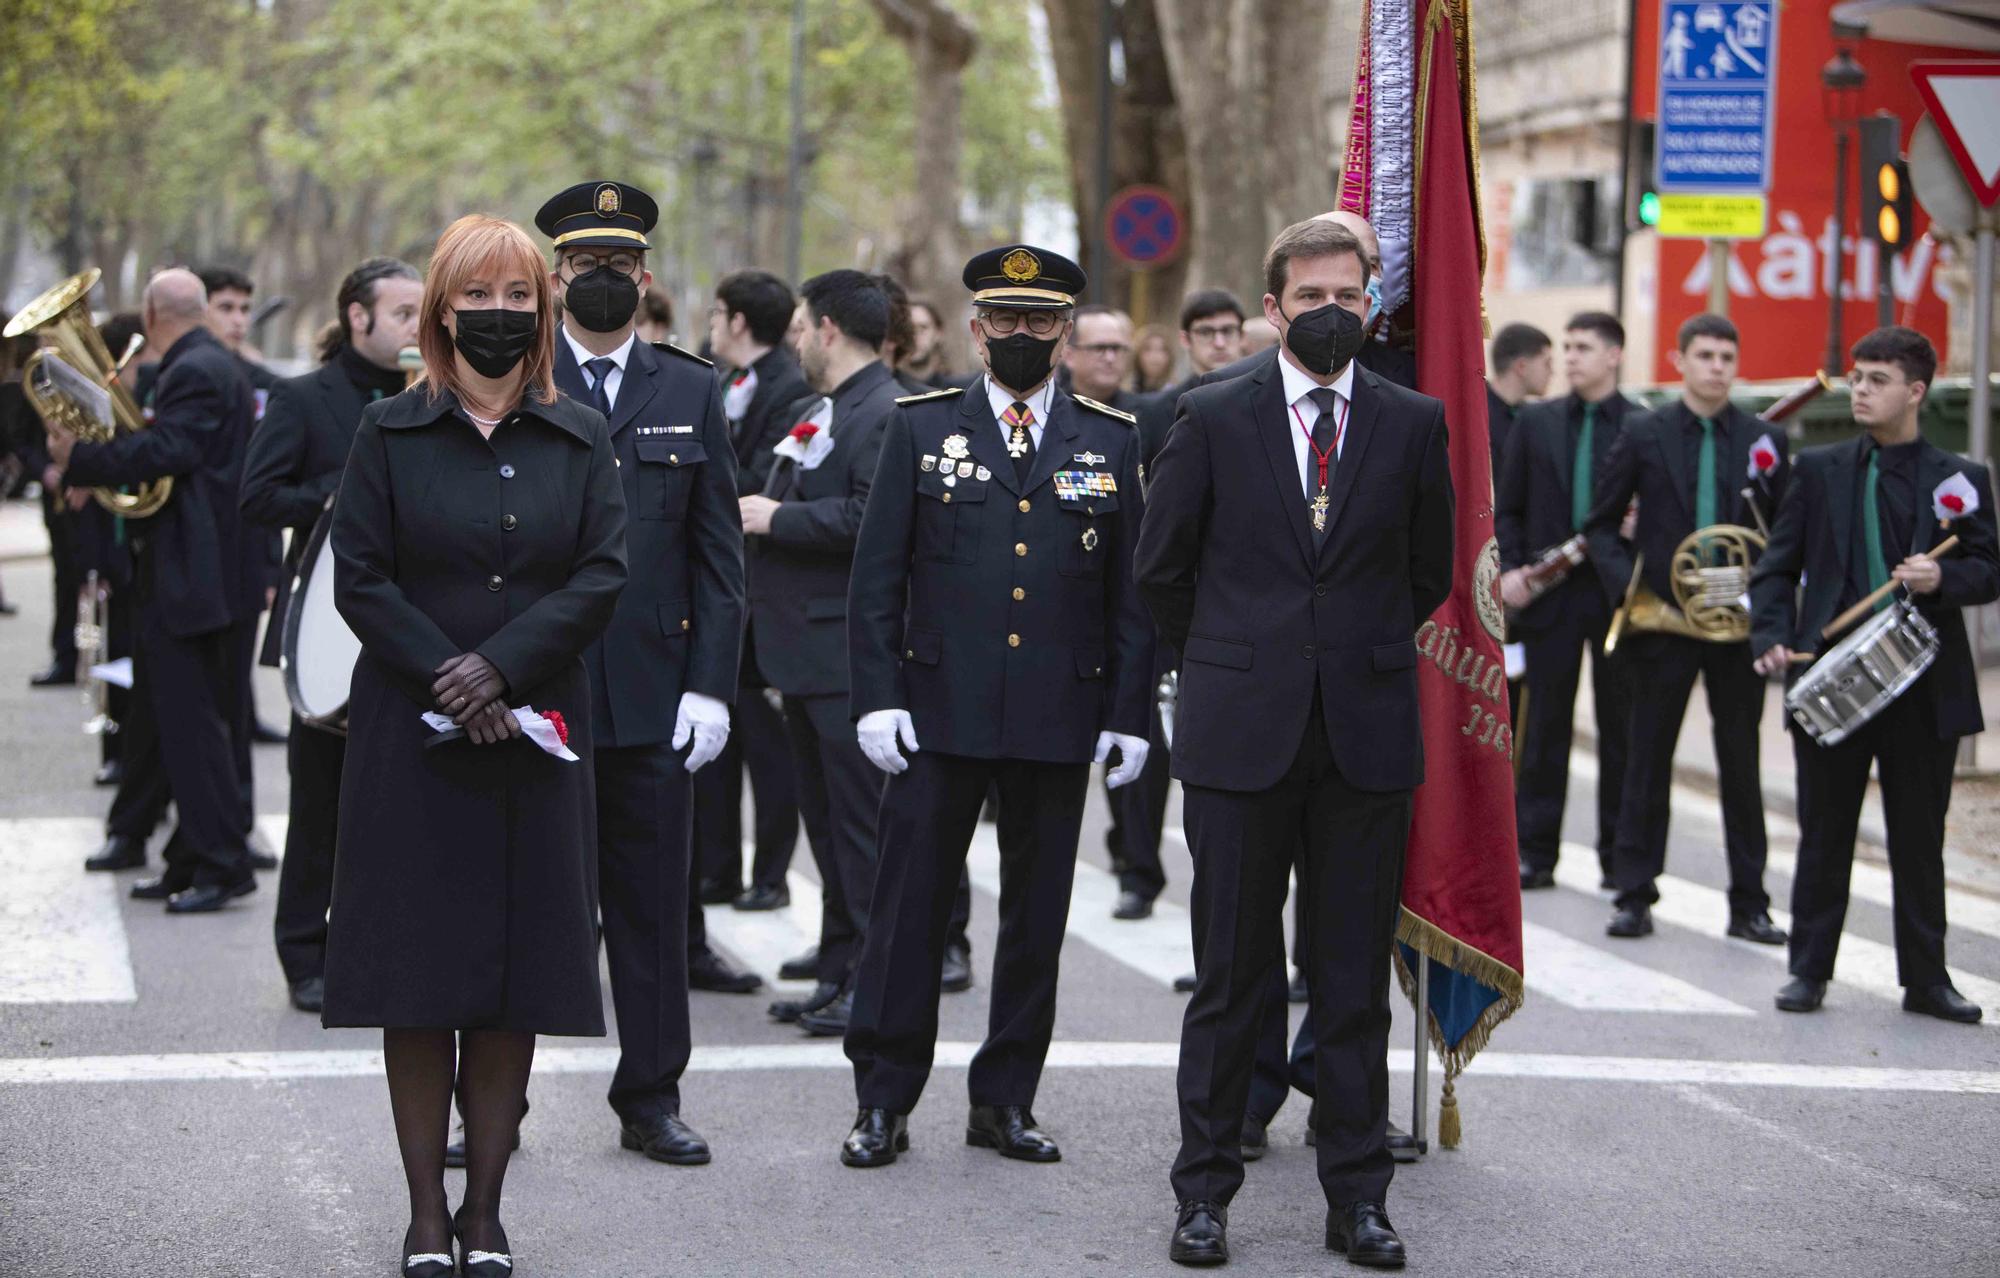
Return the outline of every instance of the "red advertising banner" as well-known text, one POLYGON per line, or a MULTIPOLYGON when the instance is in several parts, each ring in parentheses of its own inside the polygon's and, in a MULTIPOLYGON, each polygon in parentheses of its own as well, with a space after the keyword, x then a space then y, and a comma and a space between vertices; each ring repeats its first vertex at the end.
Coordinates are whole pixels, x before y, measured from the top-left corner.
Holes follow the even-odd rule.
MULTIPOLYGON (((1837 276, 1841 289, 1845 346, 1874 326, 1877 284, 1883 267, 1871 238, 1858 236, 1858 147, 1850 138, 1846 221, 1836 255, 1832 223, 1835 145, 1819 74, 1837 50, 1824 5, 1788 4, 1781 8, 1773 175, 1766 234, 1762 239, 1734 242, 1730 262, 1731 317, 1743 333, 1742 372, 1750 380, 1808 378, 1824 359, 1830 292, 1837 276)), ((1668 359, 1679 323, 1705 307, 1710 278, 1703 242, 1696 240, 1660 240, 1657 278, 1658 326, 1651 364, 1631 371, 1658 381, 1677 380, 1668 359)), ((1964 58, 1966 51, 1865 39, 1852 47, 1868 78, 1859 98, 1861 115, 1890 111, 1900 118, 1904 142, 1925 107, 1909 73, 1910 63, 1927 58, 1964 58)), ((1888 264, 1898 320, 1924 332, 1944 351, 1949 311, 1936 279, 1942 248, 1925 236, 1930 220, 1919 208, 1915 221, 1920 238, 1888 264)), ((1660 61, 1660 0, 1637 0, 1632 106, 1635 119, 1655 115, 1660 61)))

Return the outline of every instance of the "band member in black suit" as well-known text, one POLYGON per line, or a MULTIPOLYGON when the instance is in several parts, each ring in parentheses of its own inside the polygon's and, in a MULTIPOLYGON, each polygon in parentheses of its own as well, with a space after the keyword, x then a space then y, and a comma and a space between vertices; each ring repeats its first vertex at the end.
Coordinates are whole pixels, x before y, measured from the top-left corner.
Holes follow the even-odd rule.
MULTIPOLYGON (((756 664, 752 636, 746 633, 731 739, 717 765, 696 777, 696 873, 702 903, 734 903, 738 909, 769 910, 790 904, 787 874, 801 825, 792 759, 783 718, 766 696, 767 683, 756 664), (754 796, 753 852, 747 885, 742 872, 741 798, 746 769, 754 796)), ((715 358, 736 371, 725 377, 724 406, 737 466, 738 496, 763 494, 772 470, 775 447, 797 423, 789 411, 810 392, 784 336, 796 310, 793 292, 773 274, 755 270, 734 272, 719 282, 708 319, 710 346, 715 358)), ((750 973, 722 973, 703 942, 700 962, 710 968, 696 984, 705 988, 737 989, 750 973)))
POLYGON ((1545 393, 1553 372, 1552 339, 1533 324, 1517 323, 1504 326, 1494 337, 1489 348, 1492 373, 1487 382, 1489 441, 1494 473, 1498 475, 1511 429, 1521 407, 1545 393))
POLYGON ((816 276, 802 284, 800 364, 818 396, 793 408, 801 423, 779 447, 766 493, 740 498, 742 526, 751 546, 753 634, 759 670, 783 694, 802 817, 823 888, 815 993, 803 1002, 779 1002, 771 1013, 818 1036, 843 1036, 851 1010, 851 979, 868 926, 883 778, 857 744, 849 708, 847 597, 855 545, 881 450, 883 431, 902 388, 879 355, 891 315, 889 299, 873 277, 850 269, 816 276))
MULTIPOLYGON (((1721 523, 1756 529, 1774 511, 1784 487, 1787 441, 1728 400, 1738 364, 1738 330, 1724 317, 1698 313, 1680 326, 1674 362, 1684 381, 1679 402, 1626 420, 1597 484, 1595 506, 1587 524, 1591 566, 1612 608, 1625 598, 1638 555, 1644 583, 1659 599, 1671 601, 1674 552, 1689 534, 1721 523), (1638 501, 1636 529, 1630 548, 1620 532, 1629 505, 1638 501)), ((1629 741, 1613 865, 1617 909, 1606 933, 1632 939, 1653 932, 1649 906, 1659 899, 1655 883, 1664 866, 1671 805, 1673 754, 1696 675, 1701 676, 1710 710, 1730 879, 1727 935, 1770 945, 1784 944, 1786 934, 1772 923, 1762 879, 1767 851, 1758 753, 1765 683, 1752 669, 1748 642, 1715 643, 1673 633, 1626 631, 1618 658, 1645 674, 1631 678, 1629 741)))
POLYGON ((1610 886, 1626 757, 1631 663, 1605 656, 1601 646, 1613 610, 1595 573, 1586 566, 1538 598, 1530 598, 1522 570, 1546 550, 1583 531, 1614 443, 1627 418, 1643 410, 1617 391, 1625 334, 1617 318, 1602 312, 1583 312, 1570 319, 1561 342, 1569 394, 1519 410, 1496 484, 1496 536, 1503 569, 1501 592, 1512 613, 1508 631, 1525 645, 1528 705, 1517 772, 1516 807, 1522 889, 1553 888, 1568 786, 1576 690, 1586 650, 1590 655, 1599 773, 1597 786, 1598 848, 1602 884, 1610 886))
POLYGON ((70 487, 115 486, 172 476, 173 494, 159 513, 131 528, 137 555, 136 591, 140 622, 133 659, 154 702, 161 750, 183 836, 154 895, 165 895, 169 913, 210 912, 255 889, 246 839, 251 820, 233 730, 243 709, 239 654, 248 654, 267 574, 262 538, 241 521, 236 503, 253 409, 250 390, 232 358, 203 325, 206 296, 194 274, 177 268, 153 277, 146 290, 146 341, 163 354, 150 428, 103 443, 82 442, 56 428, 49 432, 50 455, 70 487))
POLYGON ((1800 670, 1791 652, 1823 653, 1843 636, 1824 637, 1823 628, 1881 584, 1899 582, 1940 637, 1941 647, 1932 667, 1860 729, 1836 746, 1823 747, 1794 725, 1800 835, 1792 898, 1791 979, 1776 995, 1779 1010, 1808 1013, 1819 1008, 1832 978, 1846 910, 1855 833, 1871 766, 1877 768, 1887 827, 1896 951, 1906 1010, 1964 1023, 1979 1022, 1983 1011, 1953 988, 1945 963, 1946 899, 1942 846, 1959 739, 1984 730, 1975 661, 1967 640, 1962 611, 2000 598, 2000 571, 1992 488, 1985 465, 1952 455, 1921 437, 1918 414, 1937 370, 1937 354, 1927 338, 1906 327, 1875 329, 1852 347, 1852 413, 1866 433, 1854 441, 1801 452, 1752 584, 1754 609, 1751 645, 1761 674, 1800 670), (1960 539, 1955 551, 1933 561, 1923 555, 1952 534, 1960 539))
POLYGON ((625 534, 630 577, 605 635, 583 653, 591 684, 601 913, 621 1049, 608 1100, 622 1122, 621 1144, 662 1163, 699 1164, 710 1160, 709 1144, 680 1118, 679 1080, 691 1053, 686 969, 692 774, 719 757, 729 733, 744 615, 743 544, 735 507, 737 479, 721 405, 720 379, 708 362, 670 345, 641 343, 634 330, 638 302, 652 278, 645 257, 658 210, 654 199, 635 186, 603 181, 574 185, 543 204, 536 225, 555 242, 553 280, 563 297, 563 323, 554 358, 557 389, 606 415, 629 516, 625 534))
MULTIPOLYGON (((461 1274, 495 1278, 512 1270, 500 1196, 539 1034, 600 1036, 605 1032, 597 964, 596 709, 583 655, 605 634, 627 577, 625 492, 604 417, 555 388, 556 319, 549 271, 529 235, 510 223, 473 214, 448 226, 431 257, 418 328, 426 377, 413 388, 364 410, 331 525, 337 606, 364 646, 353 675, 322 1021, 329 1027, 382 1027, 386 1074, 411 1207, 403 1270, 407 1278, 440 1278, 453 1272, 453 1235, 464 1250, 461 1274), (442 1175, 454 1082, 466 1113, 467 1169, 462 1205, 450 1216, 442 1175), (529 706, 566 722, 567 758, 530 743, 515 710, 529 706), (434 732, 425 714, 444 716, 457 728, 434 732)), ((652 501, 676 490, 664 474, 637 486, 652 501)), ((661 608, 651 624, 679 631, 675 610, 661 608)))
MULTIPOLYGON (((240 503, 244 516, 258 526, 290 528, 284 575, 260 659, 268 667, 280 665, 283 621, 289 608, 291 585, 314 527, 339 483, 363 409, 374 401, 401 393, 408 375, 397 364, 401 350, 414 344, 423 283, 415 268, 395 258, 371 258, 346 275, 337 294, 338 327, 319 351, 321 366, 313 372, 275 383, 247 453, 240 503)), ((274 925, 277 953, 295 1008, 316 1013, 323 1007, 324 956, 345 737, 340 732, 307 724, 294 713, 288 734, 289 816, 274 925)))
POLYGON ((1453 555, 1453 505, 1442 406, 1353 365, 1363 341, 1368 269, 1360 242, 1345 227, 1317 218, 1285 229, 1267 254, 1265 316, 1285 332, 1277 370, 1190 392, 1153 474, 1135 574, 1165 638, 1182 652, 1182 686, 1173 751, 1196 869, 1192 895, 1199 982, 1186 1012, 1178 1084, 1182 1141, 1171 1179, 1180 1206, 1169 1254, 1183 1264, 1226 1260, 1226 1208, 1243 1179, 1241 1139, 1256 1035, 1282 955, 1274 939, 1295 862, 1305 903, 1306 965, 1315 1048, 1318 1176, 1329 1204, 1326 1242, 1367 1263, 1399 1263, 1404 1250, 1382 1207, 1393 1166, 1386 1147, 1389 969, 1412 790, 1424 779, 1413 632, 1449 593, 1453 555))
POLYGON ((988 373, 974 389, 905 399, 890 417, 854 560, 848 617, 853 706, 861 748, 889 777, 881 808, 878 870, 846 1042, 861 1110, 841 1152, 848 1166, 883 1166, 908 1147, 907 1122, 929 1075, 935 1045, 942 950, 956 886, 990 786, 998 785, 1002 888, 989 1035, 970 1067, 967 1143, 1033 1162, 1057 1161, 1059 1146, 1037 1128, 1031 1110, 1054 1024, 1056 983, 1091 763, 1119 753, 1111 784, 1132 781, 1144 768, 1153 631, 1130 581, 1140 513, 1137 433, 1129 416, 1060 391, 1052 376, 1085 275, 1074 263, 1042 249, 1012 244, 976 255, 963 272, 975 310, 970 333, 988 373))

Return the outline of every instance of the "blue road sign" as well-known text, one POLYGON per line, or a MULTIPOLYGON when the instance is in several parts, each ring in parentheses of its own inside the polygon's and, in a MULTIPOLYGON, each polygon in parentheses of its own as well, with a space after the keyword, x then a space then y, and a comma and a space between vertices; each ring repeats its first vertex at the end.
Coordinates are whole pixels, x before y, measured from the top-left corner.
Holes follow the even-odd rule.
POLYGON ((1662 11, 1655 162, 1658 189, 1664 192, 1764 193, 1770 187, 1772 134, 1776 107, 1777 6, 1774 0, 1664 0, 1662 11))

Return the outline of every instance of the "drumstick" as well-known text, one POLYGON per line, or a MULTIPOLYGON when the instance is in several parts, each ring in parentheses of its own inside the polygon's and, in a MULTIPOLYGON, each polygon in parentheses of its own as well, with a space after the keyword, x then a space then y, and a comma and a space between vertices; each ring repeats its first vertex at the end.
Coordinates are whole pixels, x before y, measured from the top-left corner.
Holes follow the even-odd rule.
MULTIPOLYGON (((1822 635, 1829 638, 1849 626, 1872 610, 1875 604, 1885 597, 1901 583, 1892 580, 1879 587, 1823 628, 1822 635)), ((1915 557, 1934 561, 1954 548, 1958 541, 1957 534, 1949 536, 1930 551, 1915 557)))

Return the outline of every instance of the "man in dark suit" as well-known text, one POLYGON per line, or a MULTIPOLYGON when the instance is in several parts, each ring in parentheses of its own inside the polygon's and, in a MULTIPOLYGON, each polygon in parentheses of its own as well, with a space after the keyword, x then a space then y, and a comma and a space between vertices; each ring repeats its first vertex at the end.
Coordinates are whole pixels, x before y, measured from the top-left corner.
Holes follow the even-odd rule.
MULTIPOLYGON (((1691 533, 1723 524, 1755 529, 1766 521, 1783 492, 1787 445, 1782 431, 1772 431, 1729 402, 1740 350, 1736 328, 1722 316, 1699 314, 1682 323, 1673 360, 1684 381, 1679 402, 1627 419, 1597 484, 1595 505, 1587 523, 1591 565, 1611 608, 1619 605, 1637 566, 1647 590, 1672 604, 1675 551, 1691 533), (1629 503, 1639 503, 1631 547, 1620 533, 1629 503)), ((1767 850, 1758 754, 1765 683, 1752 669, 1748 641, 1721 643, 1665 632, 1625 633, 1619 643, 1636 674, 1630 687, 1629 747, 1613 862, 1617 909, 1606 933, 1631 939, 1652 933, 1650 905, 1659 899, 1655 883, 1664 866, 1671 805, 1673 754, 1694 680, 1701 676, 1711 716, 1730 878, 1728 935, 1764 944, 1783 944, 1786 934, 1772 923, 1762 879, 1767 850)), ((1730 609, 1748 586, 1748 564, 1742 564, 1741 581, 1724 591, 1730 609)))
POLYGON ((1180 1205, 1170 1251, 1183 1264, 1226 1260, 1226 1208, 1243 1179, 1241 1143, 1255 1036, 1282 953, 1274 939, 1295 860, 1306 907, 1307 969, 1315 1044, 1318 1175, 1329 1204, 1327 1243, 1366 1263, 1400 1263, 1403 1249, 1382 1208, 1393 1165, 1386 1146, 1389 967, 1413 788, 1423 780, 1414 631, 1450 591, 1454 516, 1442 406, 1353 365, 1365 337, 1368 269, 1361 244, 1347 228, 1317 218, 1282 231, 1267 256, 1265 315, 1285 332, 1278 369, 1189 393, 1153 474, 1135 574, 1165 638, 1181 650, 1183 682, 1173 752, 1196 869, 1192 896, 1199 979, 1185 1018, 1178 1085, 1183 1143, 1171 1179, 1180 1205))
POLYGON ((1629 713, 1629 664, 1601 650, 1612 609, 1594 572, 1583 568, 1537 598, 1529 594, 1523 570, 1541 554, 1584 530, 1605 465, 1625 420, 1642 409, 1617 391, 1625 336, 1618 319, 1602 312, 1581 312, 1570 320, 1563 335, 1563 359, 1570 392, 1561 398, 1529 405, 1517 413, 1496 485, 1496 536, 1502 564, 1501 593, 1512 612, 1509 629, 1526 646, 1527 714, 1517 771, 1516 808, 1522 888, 1553 888, 1567 793, 1576 691, 1586 650, 1590 653, 1599 768, 1597 847, 1603 884, 1611 886, 1629 713))
POLYGON ((1818 1011, 1831 979, 1845 915, 1856 827, 1872 764, 1879 771, 1893 888, 1895 941, 1905 1010, 1962 1023, 1978 1022, 1983 1011, 1953 988, 1945 963, 1946 900, 1942 846, 1959 739, 1983 730, 1976 662, 1968 644, 1962 611, 2000 598, 2000 566, 1991 483, 1985 465, 1950 455, 1921 436, 1917 417, 1938 365, 1930 341, 1909 328, 1893 327, 1872 331, 1853 346, 1852 412, 1865 433, 1857 440, 1803 452, 1797 459, 1766 550, 1754 573, 1752 650, 1762 675, 1797 669, 1793 651, 1824 653, 1844 635, 1824 636, 1824 627, 1879 586, 1896 581, 1940 637, 1939 653, 1930 669, 1845 741, 1824 747, 1794 725, 1800 835, 1792 898, 1791 979, 1776 995, 1780 1011, 1818 1011), (1960 540, 1954 552, 1934 560, 1925 555, 1951 534, 1960 540))
MULTIPOLYGON (((414 344, 422 290, 421 276, 412 266, 393 258, 373 258, 360 264, 343 279, 336 300, 339 328, 319 354, 323 363, 314 372, 276 382, 247 452, 240 501, 243 516, 257 526, 291 529, 282 580, 260 659, 266 667, 281 665, 283 620, 289 610, 291 587, 314 528, 339 484, 362 411, 371 402, 401 392, 407 377, 397 361, 403 348, 414 344)), ((322 1009, 325 946, 345 737, 342 731, 307 724, 294 713, 287 738, 289 816, 274 925, 277 954, 295 1007, 315 1014, 322 1009)))
POLYGON ((147 341, 163 353, 150 428, 103 443, 80 442, 59 430, 50 431, 50 457, 72 487, 108 487, 172 476, 174 492, 159 513, 132 526, 137 555, 136 596, 140 620, 133 659, 154 702, 161 753, 179 815, 180 835, 164 876, 134 895, 165 899, 170 914, 210 912, 255 889, 246 837, 251 819, 233 731, 243 707, 238 653, 248 653, 267 574, 262 538, 239 519, 237 498, 253 409, 250 389, 229 354, 203 325, 207 298, 197 277, 176 268, 154 277, 145 293, 147 341))
MULTIPOLYGON (((700 903, 735 903, 739 909, 768 910, 789 904, 787 874, 799 832, 796 780, 784 721, 766 695, 767 684, 756 664, 753 635, 746 633, 733 733, 723 756, 696 780, 696 870, 700 903), (743 778, 747 768, 754 797, 753 851, 748 885, 743 884, 741 809, 743 778)), ((795 298, 784 282, 768 272, 749 270, 729 274, 718 284, 707 324, 714 357, 736 371, 725 379, 724 407, 737 466, 738 496, 763 494, 772 470, 776 446, 796 424, 789 411, 809 393, 795 356, 783 340, 795 310, 795 298)), ((812 975, 811 963, 802 973, 788 962, 784 976, 812 975)))
POLYGON ((1084 273, 1056 253, 1014 244, 974 256, 963 273, 976 311, 970 330, 987 372, 977 388, 903 399, 889 420, 854 562, 848 617, 853 706, 861 748, 889 777, 881 809, 878 871, 846 1042, 861 1110, 841 1152, 848 1166, 883 1166, 908 1147, 907 1122, 929 1075, 936 1039, 941 955, 956 886, 989 789, 997 785, 1002 888, 989 1035, 970 1067, 967 1143, 1031 1162, 1059 1160, 1058 1144, 1037 1128, 1031 1109, 1054 1026, 1057 975, 1091 764, 1119 752, 1113 786, 1133 780, 1144 767, 1153 634, 1129 575, 1140 513, 1137 434, 1130 416, 1060 391, 1052 377, 1084 273))
POLYGON ((710 363, 670 345, 641 343, 634 330, 638 301, 652 281, 644 259, 658 207, 648 194, 625 183, 580 183, 552 197, 537 214, 537 226, 555 242, 554 284, 563 292, 563 323, 554 366, 557 388, 607 417, 629 515, 626 538, 630 576, 608 629, 583 655, 591 686, 601 913, 621 1048, 608 1099, 621 1122, 621 1146, 668 1164, 703 1164, 711 1159, 708 1143, 680 1117, 679 1080, 690 1054, 686 925, 690 913, 691 774, 719 757, 730 730, 728 702, 736 693, 744 610, 743 545, 735 508, 737 478, 722 408, 720 381, 710 363))
POLYGON ((1534 325, 1515 323, 1504 326, 1491 341, 1489 351, 1492 374, 1487 380, 1489 439, 1494 474, 1499 473, 1509 433, 1521 406, 1545 393, 1553 372, 1552 341, 1548 335, 1534 325))
POLYGON ((889 324, 890 302, 874 277, 850 269, 815 276, 801 286, 804 323, 798 354, 804 374, 820 396, 794 409, 803 423, 779 446, 767 493, 740 498, 741 522, 751 548, 753 634, 759 670, 783 695, 802 818, 823 889, 815 995, 802 1002, 779 1002, 771 1010, 778 1019, 797 1022, 813 1036, 839 1037, 846 1032, 851 1006, 851 978, 867 930, 876 856, 876 821, 884 779, 858 747, 849 712, 847 600, 853 553, 881 448, 882 432, 902 388, 879 355, 889 324))

